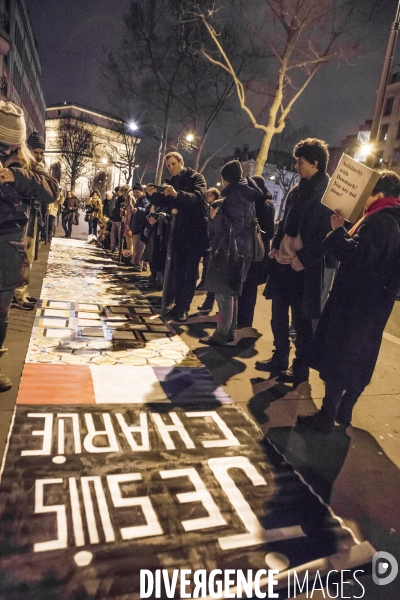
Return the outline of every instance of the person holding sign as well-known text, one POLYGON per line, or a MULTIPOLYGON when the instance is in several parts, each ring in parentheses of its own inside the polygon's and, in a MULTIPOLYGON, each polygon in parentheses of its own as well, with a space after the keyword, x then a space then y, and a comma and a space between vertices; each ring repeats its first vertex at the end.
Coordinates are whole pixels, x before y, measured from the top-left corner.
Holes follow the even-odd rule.
POLYGON ((271 359, 256 362, 255 369, 270 372, 272 376, 290 378, 284 372, 288 367, 290 347, 289 330, 289 307, 292 313, 293 325, 297 333, 296 340, 296 356, 293 362, 293 374, 292 378, 294 390, 300 383, 308 380, 309 372, 309 354, 313 333, 312 320, 319 318, 321 313, 321 298, 324 251, 322 243, 330 229, 330 217, 333 211, 322 204, 321 199, 330 181, 325 169, 329 158, 328 147, 324 141, 314 138, 308 138, 298 143, 294 149, 294 155, 297 160, 296 167, 301 180, 289 191, 284 214, 272 242, 270 257, 269 273, 265 295, 272 300, 272 314, 271 325, 274 338, 275 351, 271 359))
POLYGON ((400 177, 392 171, 384 171, 367 201, 364 215, 348 233, 344 227, 344 220, 340 211, 335 211, 331 218, 332 231, 324 240, 324 248, 330 252, 341 262, 332 289, 315 333, 309 365, 317 370, 326 384, 326 388, 321 410, 306 416, 298 416, 297 424, 328 433, 333 429, 335 421, 347 427, 351 424, 353 408, 364 389, 369 383, 373 374, 379 351, 385 326, 393 308, 395 295, 399 293, 400 243, 400 177))

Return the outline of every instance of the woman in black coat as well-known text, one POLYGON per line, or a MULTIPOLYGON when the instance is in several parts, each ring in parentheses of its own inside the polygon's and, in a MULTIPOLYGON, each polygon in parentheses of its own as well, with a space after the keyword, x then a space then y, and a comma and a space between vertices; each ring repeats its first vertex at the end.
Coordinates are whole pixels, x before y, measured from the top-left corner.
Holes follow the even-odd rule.
POLYGON ((347 427, 351 424, 352 410, 360 395, 371 380, 379 353, 384 329, 394 304, 393 293, 400 264, 400 178, 394 172, 384 171, 367 202, 363 217, 348 233, 343 226, 344 220, 339 211, 330 217, 333 231, 324 239, 324 248, 341 262, 332 289, 315 333, 312 349, 310 366, 316 369, 326 384, 326 388, 321 410, 311 415, 298 417, 297 423, 324 432, 332 431, 335 421, 347 427))

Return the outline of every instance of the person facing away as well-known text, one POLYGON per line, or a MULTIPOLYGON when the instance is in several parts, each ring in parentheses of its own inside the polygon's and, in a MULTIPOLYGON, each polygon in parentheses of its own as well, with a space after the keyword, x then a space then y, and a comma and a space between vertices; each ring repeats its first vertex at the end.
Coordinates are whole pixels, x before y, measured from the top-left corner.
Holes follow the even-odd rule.
POLYGON ((219 310, 216 330, 212 335, 199 339, 201 343, 212 345, 225 345, 234 340, 237 323, 237 305, 242 286, 247 276, 253 258, 253 232, 255 216, 255 201, 262 197, 262 193, 256 185, 244 179, 240 161, 234 160, 227 163, 221 171, 222 182, 224 187, 221 194, 224 198, 220 208, 210 210, 210 218, 209 230, 210 234, 211 256, 204 286, 206 290, 214 292, 219 310), (242 271, 238 273, 233 272, 239 267, 230 259, 236 246, 238 256, 242 258, 242 271), (220 246, 222 239, 224 246, 220 246))
POLYGON ((204 200, 204 196, 206 189, 206 182, 203 175, 185 167, 183 158, 178 152, 169 152, 165 158, 165 164, 171 177, 167 182, 162 193, 158 192, 154 186, 150 185, 146 187, 147 194, 157 203, 160 208, 166 206, 170 215, 174 209, 177 211, 172 242, 172 253, 173 275, 175 290, 175 305, 168 315, 169 318, 179 322, 187 321, 187 315, 194 296, 200 260, 208 242, 207 231, 207 212, 204 200))
POLYGON ((346 428, 351 424, 353 408, 365 388, 371 380, 378 357, 384 330, 394 305, 394 296, 400 292, 400 177, 392 171, 383 171, 381 176, 366 203, 363 217, 347 233, 342 215, 338 210, 331 217, 332 230, 323 241, 324 246, 340 263, 336 276, 314 336, 310 357, 310 366, 317 370, 326 387, 321 410, 311 415, 297 417, 297 424, 328 433, 333 429, 335 421, 346 428))
POLYGON ((275 210, 272 201, 272 195, 266 187, 264 178, 260 176, 254 176, 251 178, 247 178, 248 182, 253 188, 255 183, 262 193, 262 195, 255 203, 256 218, 260 227, 265 253, 263 260, 255 262, 252 262, 247 276, 244 282, 242 292, 238 300, 238 329, 252 327, 257 298, 258 286, 265 283, 267 278, 268 256, 271 240, 274 234, 274 230, 275 210))
POLYGON ((326 170, 329 155, 327 143, 316 138, 308 138, 298 143, 293 149, 300 180, 289 192, 284 213, 272 242, 268 278, 265 295, 272 300, 272 312, 271 325, 275 348, 272 358, 256 362, 255 369, 270 372, 272 377, 285 377, 285 372, 288 367, 290 347, 289 328, 289 308, 291 309, 293 326, 297 333, 295 343, 296 352, 292 367, 292 379, 294 389, 309 378, 309 354, 313 332, 312 322, 321 316, 321 298, 324 251, 322 242, 330 229, 330 218, 332 211, 321 203, 321 199, 327 187, 329 180, 326 170))

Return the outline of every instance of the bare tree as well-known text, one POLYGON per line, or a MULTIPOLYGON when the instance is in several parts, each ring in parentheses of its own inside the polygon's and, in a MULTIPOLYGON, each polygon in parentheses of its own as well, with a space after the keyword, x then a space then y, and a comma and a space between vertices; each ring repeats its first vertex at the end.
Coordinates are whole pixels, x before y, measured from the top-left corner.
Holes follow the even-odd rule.
POLYGON ((157 171, 155 180, 157 184, 161 183, 163 161, 166 151, 173 110, 177 102, 180 69, 188 50, 191 31, 196 25, 188 25, 179 22, 184 0, 147 0, 143 2, 132 0, 124 19, 125 23, 125 30, 120 48, 114 53, 109 53, 104 74, 113 86, 113 98, 117 98, 125 104, 124 108, 126 112, 133 110, 132 101, 138 111, 138 104, 146 117, 161 124, 161 135, 157 171))
POLYGON ((379 3, 357 0, 246 0, 231 0, 223 7, 205 10, 200 2, 192 3, 191 15, 200 19, 207 31, 215 48, 211 52, 204 48, 202 52, 207 60, 229 74, 233 81, 240 106, 247 115, 253 126, 263 132, 263 139, 256 163, 256 174, 261 175, 273 137, 284 130, 286 120, 293 106, 320 69, 331 61, 352 55, 357 50, 361 35, 367 36, 365 26, 372 22, 379 9, 379 3), (225 15, 228 10, 238 15, 242 28, 241 36, 250 37, 258 49, 255 54, 260 69, 258 78, 240 77, 218 33, 223 26, 225 15))
POLYGON ((69 185, 71 190, 74 191, 77 179, 84 174, 86 165, 92 160, 94 148, 94 138, 92 125, 70 116, 68 116, 60 121, 58 133, 58 146, 62 164, 64 167, 63 177, 69 185))
POLYGON ((138 137, 133 135, 126 131, 126 125, 123 125, 119 131, 119 139, 120 145, 114 144, 111 142, 107 143, 110 149, 108 160, 120 170, 124 177, 127 184, 130 184, 135 168, 137 147, 140 140, 138 137))

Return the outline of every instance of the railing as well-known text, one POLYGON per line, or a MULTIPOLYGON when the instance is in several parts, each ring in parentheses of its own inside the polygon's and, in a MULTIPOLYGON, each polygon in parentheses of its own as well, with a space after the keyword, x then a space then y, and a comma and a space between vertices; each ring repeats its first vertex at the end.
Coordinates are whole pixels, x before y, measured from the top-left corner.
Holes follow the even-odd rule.
POLYGON ((8 18, 1 10, 0 13, 0 29, 4 31, 8 34, 9 34, 10 28, 10 23, 8 18))
POLYGON ((6 77, 5 76, 1 76, 0 79, 0 94, 4 96, 7 96, 8 88, 8 82, 6 77))

